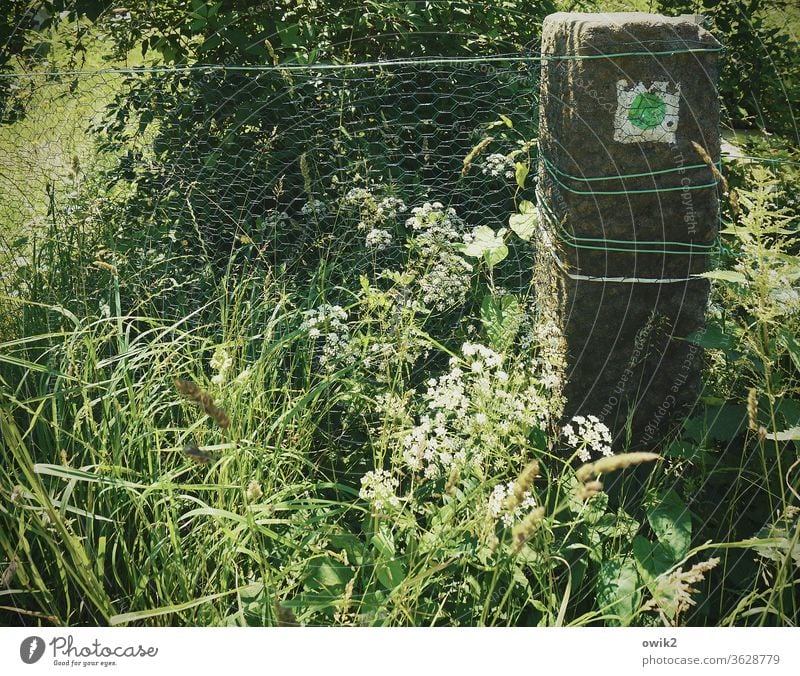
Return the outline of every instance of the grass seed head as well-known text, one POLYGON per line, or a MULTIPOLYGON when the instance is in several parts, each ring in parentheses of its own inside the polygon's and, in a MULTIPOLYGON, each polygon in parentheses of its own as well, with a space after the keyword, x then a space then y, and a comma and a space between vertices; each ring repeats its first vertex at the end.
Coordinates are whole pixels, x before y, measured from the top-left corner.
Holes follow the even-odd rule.
POLYGON ((460 467, 456 464, 454 464, 451 469, 445 488, 444 492, 448 495, 453 496, 457 487, 460 476, 460 467))
POLYGON ((493 137, 489 136, 482 140, 475 146, 472 149, 463 160, 463 165, 461 175, 465 176, 469 170, 473 162, 490 144, 493 140, 493 137))
POLYGON ((12 559, 8 566, 4 571, 0 580, 0 587, 9 588, 14 579, 19 566, 17 559, 12 559))
POLYGON ((598 480, 593 480, 580 485, 576 490, 576 494, 579 500, 585 502, 593 497, 603 491, 603 484, 598 480))
POLYGON ((513 511, 516 507, 522 503, 531 487, 535 478, 539 475, 540 467, 538 461, 534 460, 528 463, 522 471, 514 485, 512 492, 505 501, 504 508, 509 511, 513 511))
POLYGON ((212 397, 193 382, 184 380, 179 378, 175 378, 174 383, 176 390, 190 401, 199 405, 204 411, 208 415, 223 429, 229 428, 230 423, 230 419, 226 412, 217 406, 212 397))
POLYGON ((750 388, 748 395, 747 403, 748 423, 749 429, 756 431, 758 428, 758 424, 757 420, 758 414, 758 407, 757 392, 755 388, 750 388))
POLYGON ((212 453, 197 446, 195 443, 192 442, 183 447, 183 453, 191 460, 199 464, 208 464, 214 457, 212 453))
POLYGON ((257 480, 253 480, 249 482, 246 491, 246 495, 248 502, 254 502, 259 500, 263 495, 263 491, 260 485, 257 480))
POLYGON ((527 516, 513 528, 514 551, 518 553, 525 543, 535 532, 543 520, 545 511, 543 507, 537 507, 530 512, 527 516))
POLYGON ((608 473, 646 462, 654 461, 660 459, 659 454, 648 452, 634 452, 630 453, 614 455, 602 458, 594 462, 585 464, 578 468, 576 472, 576 476, 578 480, 584 483, 599 475, 608 473))

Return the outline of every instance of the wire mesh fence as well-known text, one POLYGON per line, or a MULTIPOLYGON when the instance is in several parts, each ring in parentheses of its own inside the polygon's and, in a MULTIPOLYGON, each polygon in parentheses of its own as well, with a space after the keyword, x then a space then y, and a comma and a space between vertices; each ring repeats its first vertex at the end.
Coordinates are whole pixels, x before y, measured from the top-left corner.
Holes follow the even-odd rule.
MULTIPOLYGON (((159 68, 5 75, 10 85, 0 116, 0 201, 7 236, 32 238, 53 228, 64 218, 117 224, 117 243, 137 242, 125 252, 133 269, 140 270, 198 253, 222 265, 238 247, 251 247, 263 261, 286 272, 310 270, 319 259, 359 248, 367 258, 383 236, 361 209, 347 209, 346 195, 354 189, 374 193, 377 205, 388 199, 409 208, 430 200, 454 209, 466 226, 502 227, 515 203, 514 157, 524 151, 524 141, 535 136, 539 60, 521 55, 484 58, 407 60, 334 66, 159 68), (466 171, 463 159, 489 133, 494 140, 466 171), (487 127, 503 115, 515 126, 487 133, 487 127)), ((399 209, 393 228, 402 230, 405 210, 399 209)), ((520 263, 511 275, 523 281, 526 264, 520 263)))
MULTIPOLYGON (((303 281, 325 260, 345 260, 351 272, 375 263, 378 250, 389 268, 392 252, 411 233, 404 223, 410 209, 430 201, 454 209, 466 233, 480 224, 501 229, 515 208, 514 197, 535 200, 533 171, 522 194, 517 191, 515 161, 532 159, 524 142, 537 136, 540 56, 521 53, 486 57, 409 59, 340 65, 210 66, 2 73, 4 97, 0 100, 0 218, 3 224, 3 270, 0 275, 6 293, 13 295, 29 269, 36 243, 63 246, 62 233, 82 233, 67 253, 118 265, 124 258, 129 275, 140 275, 144 286, 182 280, 189 289, 198 265, 224 267, 233 255, 254 257, 274 269, 303 281), (113 251, 90 251, 93 236, 102 228, 113 229, 113 251), (375 199, 371 207, 346 199, 353 190, 367 191, 375 199), (464 164, 472 148, 491 137, 475 160, 464 164), (397 200, 387 220, 385 200, 397 200), (493 126, 502 116, 515 126, 493 126)), ((515 289, 530 280, 530 248, 512 239, 511 254, 499 271, 499 282, 515 289)), ((50 269, 50 279, 26 282, 40 291, 56 281, 59 271, 50 269)))

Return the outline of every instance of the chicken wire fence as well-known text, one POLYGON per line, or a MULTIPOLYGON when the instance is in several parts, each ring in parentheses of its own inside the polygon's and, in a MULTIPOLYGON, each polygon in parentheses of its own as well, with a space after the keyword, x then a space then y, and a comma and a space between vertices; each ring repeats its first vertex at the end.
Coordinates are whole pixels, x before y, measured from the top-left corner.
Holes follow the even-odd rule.
MULTIPOLYGON (((519 55, 468 59, 432 59, 330 66, 160 68, 5 75, 7 96, 0 103, 0 202, 6 234, 32 239, 70 219, 87 225, 115 223, 117 245, 132 244, 124 254, 132 271, 183 262, 197 266, 197 254, 221 263, 243 249, 284 273, 309 271, 321 258, 345 254, 374 260, 392 235, 401 240, 411 208, 430 202, 454 209, 466 231, 480 225, 502 228, 513 210, 517 186, 513 166, 536 133, 539 59, 519 55), (465 170, 464 159, 489 133, 494 138, 465 170), (352 206, 354 196, 371 194, 372 215, 352 206), (394 225, 375 227, 375 210, 394 217, 394 225)), ((520 250, 503 265, 509 284, 525 285, 529 275, 528 251, 520 250)))

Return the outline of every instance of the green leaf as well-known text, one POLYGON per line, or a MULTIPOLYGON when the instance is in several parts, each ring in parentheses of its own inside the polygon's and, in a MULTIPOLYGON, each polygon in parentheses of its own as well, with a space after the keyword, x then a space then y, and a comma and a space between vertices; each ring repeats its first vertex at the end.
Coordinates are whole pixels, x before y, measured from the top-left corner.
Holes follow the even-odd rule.
POLYGON ((658 604, 670 617, 674 617, 677 605, 676 601, 675 590, 663 585, 658 585, 658 578, 669 570, 674 564, 669 553, 661 543, 653 543, 641 536, 636 536, 633 543, 633 552, 640 575, 654 599, 658 604))
POLYGON ((786 348, 795 367, 800 372, 800 345, 792 333, 785 329, 780 329, 778 332, 779 342, 786 348))
POLYGON ((736 340, 731 334, 725 333, 722 327, 714 323, 710 323, 706 327, 687 336, 686 340, 701 347, 708 349, 720 349, 727 352, 733 349, 736 344, 736 340))
POLYGON ((733 404, 727 404, 717 407, 707 407, 706 414, 707 436, 716 441, 727 442, 732 440, 744 431, 747 425, 747 411, 745 405, 733 404))
POLYGON ((186 602, 150 609, 111 616, 108 623, 112 626, 124 624, 131 622, 140 622, 152 618, 182 612, 233 594, 238 590, 235 589, 213 594, 190 600, 186 602))
POLYGON ((486 261, 490 268, 503 260, 508 254, 508 249, 503 240, 504 229, 501 229, 496 235, 493 230, 487 226, 479 226, 473 230, 473 241, 462 248, 465 255, 472 257, 483 257, 486 261))
POLYGON ((728 270, 713 270, 698 274, 698 276, 709 279, 734 283, 744 284, 748 281, 744 274, 736 271, 728 270))
POLYGON ((364 565, 367 555, 364 543, 357 537, 349 533, 343 533, 330 536, 329 540, 331 547, 344 551, 347 555, 347 559, 350 564, 359 566, 364 565))
POLYGON ((651 582, 654 583, 656 578, 670 569, 675 563, 670 553, 660 542, 654 543, 649 541, 641 535, 637 535, 633 541, 632 550, 641 575, 644 581, 650 586, 651 582))
POLYGON ((800 424, 800 400, 794 399, 787 397, 782 397, 777 402, 775 406, 775 410, 783 419, 787 426, 795 426, 796 424, 800 424))
POLYGON ((594 525, 598 524, 600 520, 606 513, 608 502, 608 496, 605 492, 600 492, 585 502, 581 515, 581 519, 586 523, 590 525, 594 525))
POLYGON ((352 570, 330 556, 323 556, 309 561, 307 576, 305 580, 307 588, 316 591, 325 591, 331 594, 337 594, 343 592, 344 588, 354 574, 352 570))
POLYGON ((527 176, 529 172, 529 167, 525 163, 521 162, 517 162, 515 165, 515 176, 517 184, 520 188, 524 188, 525 181, 527 176))
POLYGON ((393 538, 391 532, 387 529, 382 527, 378 533, 371 538, 371 542, 376 551, 378 557, 385 559, 390 559, 394 557, 395 551, 393 538))
POLYGON ((381 560, 376 561, 375 570, 379 583, 389 590, 393 589, 399 585, 405 578, 405 569, 403 564, 399 559, 381 560))
POLYGON ((633 561, 629 559, 622 560, 614 559, 605 561, 601 564, 596 583, 597 602, 604 614, 612 614, 616 616, 618 624, 625 626, 629 625, 641 603, 641 595, 639 578, 636 567, 633 561))
POLYGON ((523 214, 514 214, 509 217, 509 226, 512 231, 525 241, 530 241, 535 231, 538 220, 535 212, 523 214))
POLYGON ((499 117, 502 122, 509 128, 513 128, 513 123, 510 118, 500 113, 499 117))
POLYGON ((263 582, 253 582, 239 589, 239 593, 242 601, 248 603, 259 599, 263 595, 265 590, 263 582))
POLYGON ((405 570, 401 560, 395 557, 395 548, 393 538, 391 532, 386 528, 382 527, 379 533, 374 536, 371 540, 376 552, 375 572, 379 582, 387 589, 394 589, 405 577, 405 570))
POLYGON ((711 454, 708 449, 702 447, 691 441, 675 440, 670 445, 664 453, 664 457, 674 458, 691 462, 698 462, 709 461, 711 458, 711 454))
POLYGON ((684 558, 689 549, 691 542, 691 517, 687 507, 674 490, 669 490, 659 495, 651 494, 648 498, 646 508, 647 518, 659 541, 674 563, 684 558))
POLYGON ((481 308, 481 320, 489 343, 492 348, 500 352, 505 352, 512 344, 520 327, 524 314, 517 299, 514 295, 508 294, 498 297, 488 294, 483 297, 481 308))
POLYGON ((604 513, 598 520, 592 529, 604 540, 608 540, 616 538, 620 539, 626 543, 630 543, 632 541, 640 527, 639 522, 634 519, 621 508, 615 513, 604 513))

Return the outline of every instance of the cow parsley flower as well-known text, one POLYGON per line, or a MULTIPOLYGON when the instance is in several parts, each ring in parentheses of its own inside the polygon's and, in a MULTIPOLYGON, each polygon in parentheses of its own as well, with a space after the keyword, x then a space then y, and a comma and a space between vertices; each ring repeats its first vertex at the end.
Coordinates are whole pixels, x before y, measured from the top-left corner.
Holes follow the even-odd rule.
POLYGON ((416 207, 411 210, 412 215, 406 221, 406 225, 414 231, 414 249, 418 256, 417 265, 421 273, 418 283, 422 291, 422 299, 425 306, 436 311, 443 312, 457 305, 463 305, 470 288, 472 265, 459 255, 456 248, 462 244, 465 225, 452 208, 445 208, 441 202, 426 202, 420 207, 416 207))
POLYGON ((563 427, 562 432, 568 444, 577 449, 579 458, 584 462, 589 462, 591 459, 590 450, 605 456, 612 456, 610 429, 594 415, 583 416, 578 414, 572 418, 571 422, 563 427))
POLYGON ((385 250, 392 240, 392 235, 386 230, 378 228, 373 228, 366 234, 365 243, 366 247, 378 251, 385 250))
POLYGON ((361 488, 358 496, 371 504, 374 514, 384 514, 400 507, 400 499, 396 494, 396 490, 399 485, 398 479, 394 478, 388 470, 377 470, 367 472, 361 479, 361 488))
POLYGON ((467 466, 482 472, 486 459, 494 457, 493 451, 510 446, 521 447, 533 428, 541 428, 549 420, 548 401, 530 368, 514 368, 510 373, 502 368, 504 363, 503 355, 479 343, 465 342, 461 347, 462 358, 452 357, 448 371, 437 378, 429 378, 424 396, 425 410, 420 416, 418 424, 409 430, 403 438, 403 461, 412 472, 420 473, 426 478, 449 476, 456 470, 467 466))
POLYGON ((396 218, 398 215, 407 211, 407 206, 401 199, 389 196, 382 199, 377 203, 376 210, 376 214, 380 219, 389 218, 396 218))
POLYGON ((523 494, 521 502, 511 510, 507 509, 507 504, 510 497, 514 492, 515 482, 511 481, 506 484, 499 484, 495 486, 489 499, 489 503, 488 507, 490 516, 495 520, 501 520, 504 526, 511 527, 517 522, 523 518, 525 514, 535 507, 536 503, 535 499, 530 491, 527 491, 523 494))
POLYGON ((482 170, 482 174, 497 178, 502 177, 509 179, 515 178, 515 164, 506 156, 499 153, 492 153, 486 157, 482 170))
POLYGON ((301 214, 305 216, 312 216, 317 219, 321 219, 327 215, 329 211, 328 207, 323 201, 313 198, 311 198, 305 203, 301 209, 301 214))
POLYGON ((317 308, 304 312, 305 319, 300 328, 307 331, 310 338, 316 341, 323 341, 318 359, 319 365, 327 372, 331 372, 341 367, 352 365, 356 360, 355 350, 347 322, 348 314, 341 306, 324 304, 317 308))

